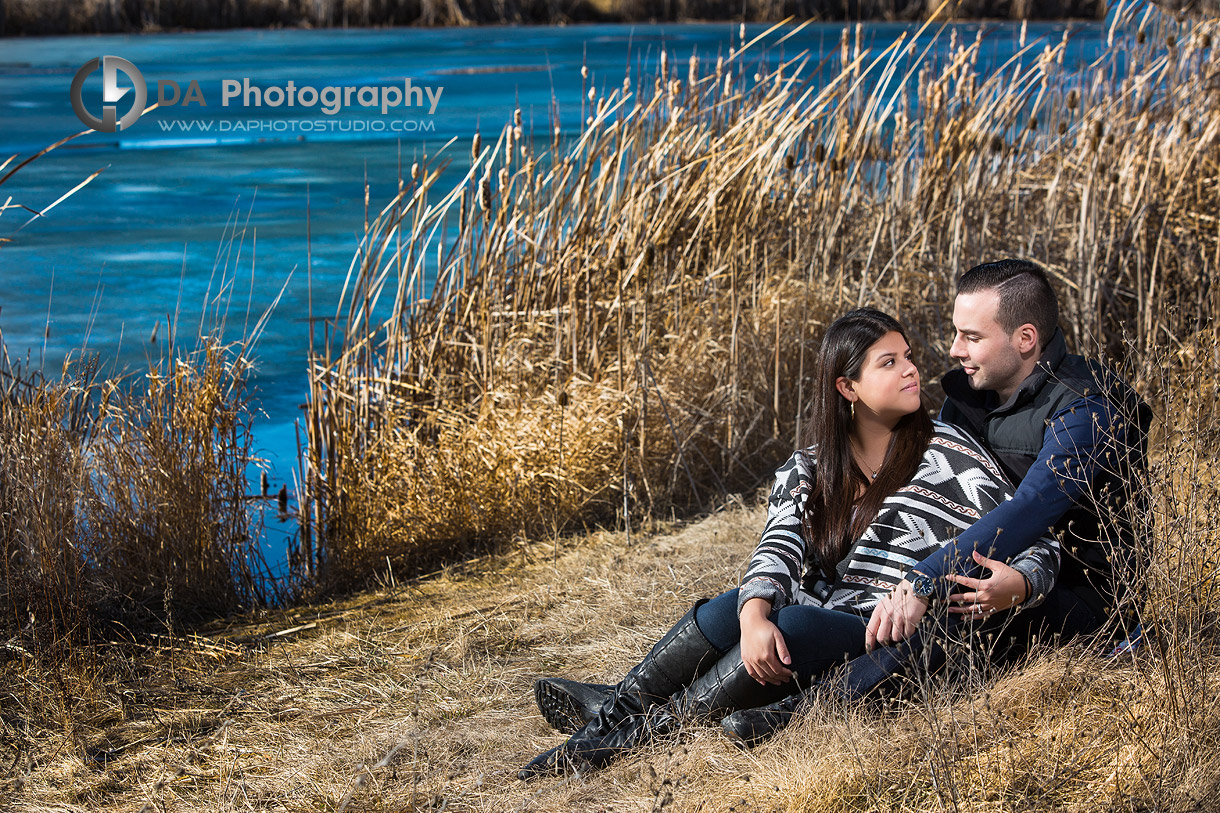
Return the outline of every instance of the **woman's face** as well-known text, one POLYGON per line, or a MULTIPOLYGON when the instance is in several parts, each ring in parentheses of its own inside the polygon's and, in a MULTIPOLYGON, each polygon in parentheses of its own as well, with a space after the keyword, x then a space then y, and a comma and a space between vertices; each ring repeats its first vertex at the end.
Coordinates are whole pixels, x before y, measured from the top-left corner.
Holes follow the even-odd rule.
POLYGON ((912 360, 912 354, 906 341, 899 332, 888 332, 868 349, 857 381, 842 380, 848 390, 856 396, 855 409, 857 416, 870 413, 885 422, 894 421, 921 408, 919 372, 912 360))

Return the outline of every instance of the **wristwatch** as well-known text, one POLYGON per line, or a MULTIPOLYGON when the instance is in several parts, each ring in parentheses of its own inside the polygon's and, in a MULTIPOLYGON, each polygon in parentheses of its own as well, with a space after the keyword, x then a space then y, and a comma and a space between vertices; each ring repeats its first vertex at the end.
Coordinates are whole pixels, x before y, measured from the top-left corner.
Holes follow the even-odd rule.
POLYGON ((931 600, 935 592, 935 583, 934 579, 917 571, 912 571, 913 578, 909 579, 912 587, 912 592, 918 597, 931 600))

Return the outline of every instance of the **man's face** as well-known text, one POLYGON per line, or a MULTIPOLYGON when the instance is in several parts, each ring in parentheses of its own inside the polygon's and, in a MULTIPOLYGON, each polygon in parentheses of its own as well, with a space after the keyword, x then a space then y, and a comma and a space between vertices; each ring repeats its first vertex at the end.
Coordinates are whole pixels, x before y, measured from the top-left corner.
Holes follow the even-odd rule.
POLYGON ((960 363, 967 375, 971 387, 976 390, 995 390, 1002 401, 1006 401, 1025 378, 1027 372, 1016 338, 1020 333, 1020 329, 1011 334, 1005 331, 996 320, 1000 295, 994 290, 983 290, 956 296, 953 315, 955 336, 950 352, 951 357, 960 363))

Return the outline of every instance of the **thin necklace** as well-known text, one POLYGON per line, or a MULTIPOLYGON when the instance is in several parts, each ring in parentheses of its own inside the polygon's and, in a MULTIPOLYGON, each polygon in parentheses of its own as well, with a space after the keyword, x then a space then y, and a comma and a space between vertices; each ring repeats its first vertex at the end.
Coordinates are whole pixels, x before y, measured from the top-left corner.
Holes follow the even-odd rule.
POLYGON ((856 448, 854 444, 852 444, 852 448, 853 454, 858 464, 862 465, 862 468, 868 471, 872 480, 876 479, 878 475, 880 466, 873 468, 864 460, 862 455, 856 448))

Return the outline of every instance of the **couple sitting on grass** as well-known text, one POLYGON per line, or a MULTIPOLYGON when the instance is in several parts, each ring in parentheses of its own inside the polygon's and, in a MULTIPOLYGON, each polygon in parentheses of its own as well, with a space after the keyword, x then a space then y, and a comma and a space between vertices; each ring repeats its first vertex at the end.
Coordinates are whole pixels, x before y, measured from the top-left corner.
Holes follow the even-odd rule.
POLYGON ((991 633, 991 657, 1008 662, 1037 638, 1128 634, 1129 579, 1138 569, 1135 521, 1141 502, 1134 487, 1144 466, 1150 410, 1108 367, 1066 352, 1055 295, 1042 268, 1028 261, 1006 260, 974 267, 959 279, 951 356, 962 365, 942 379, 947 399, 936 422, 923 406, 919 375, 901 324, 875 309, 856 309, 833 322, 822 341, 814 401, 803 446, 778 470, 765 528, 739 588, 696 604, 615 687, 550 678, 538 680, 534 691, 544 718, 570 738, 534 759, 518 773, 521 778, 597 768, 691 720, 723 718, 724 731, 745 746, 760 741, 792 720, 803 700, 819 688, 849 700, 863 698, 897 676, 939 667, 946 657, 940 632, 991 633))

